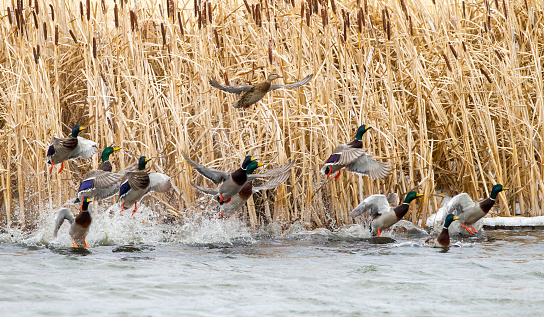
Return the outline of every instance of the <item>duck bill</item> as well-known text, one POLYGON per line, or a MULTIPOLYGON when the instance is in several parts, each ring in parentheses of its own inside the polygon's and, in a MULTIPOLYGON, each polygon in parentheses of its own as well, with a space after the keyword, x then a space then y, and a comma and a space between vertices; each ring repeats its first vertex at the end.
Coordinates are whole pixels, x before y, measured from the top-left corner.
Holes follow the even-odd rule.
POLYGON ((453 220, 458 220, 459 218, 460 217, 454 216, 453 220))
POLYGON ((147 158, 146 157, 145 162, 148 162, 152 160, 152 159, 147 158))
POLYGON ((117 151, 121 149, 121 148, 114 147, 113 150, 113 151, 117 151))
POLYGON ((266 164, 262 163, 258 163, 257 166, 258 167, 264 166, 266 164))
POLYGON ((509 190, 509 188, 503 187, 502 190, 509 190))
POLYGON ((79 129, 79 131, 85 130, 87 128, 80 126, 79 129))
POLYGON ((366 131, 370 129, 372 129, 372 127, 370 126, 366 126, 365 128, 365 132, 366 131))

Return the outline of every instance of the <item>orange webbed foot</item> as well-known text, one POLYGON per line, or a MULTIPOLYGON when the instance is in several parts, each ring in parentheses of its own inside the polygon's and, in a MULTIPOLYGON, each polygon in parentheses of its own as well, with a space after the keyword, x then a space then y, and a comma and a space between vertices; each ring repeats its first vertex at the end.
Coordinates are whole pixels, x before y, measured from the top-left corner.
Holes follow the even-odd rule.
POLYGON ((474 232, 465 225, 461 223, 461 226, 466 229, 469 234, 473 234, 474 232))
POLYGON ((73 243, 73 247, 75 248, 79 248, 80 247, 76 244, 74 239, 72 239, 73 243))
POLYGON ((58 172, 59 173, 61 173, 64 168, 64 162, 61 163, 61 167, 58 172))
POLYGON ((377 235, 377 237, 380 237, 382 232, 381 230, 378 230, 377 235))
POLYGON ((334 180, 336 180, 340 177, 341 173, 341 172, 340 170, 336 176, 335 176, 334 180))
POLYGON ((473 233, 478 233, 478 231, 475 227, 471 226, 470 227, 473 233))
POLYGON ((120 212, 121 214, 124 209, 125 202, 122 203, 122 208, 121 208, 120 212))
POLYGON ((134 216, 134 215, 137 210, 137 201, 135 204, 135 207, 132 213, 132 216, 134 216))
POLYGON ((218 217, 215 218, 217 219, 221 219, 221 218, 224 213, 224 211, 221 211, 221 212, 218 217))
POLYGON ((83 239, 84 243, 84 248, 88 248, 88 247, 87 243, 85 239, 83 239))
POLYGON ((51 166, 49 170, 50 175, 52 172, 52 171, 54 164, 52 160, 51 161, 51 166))

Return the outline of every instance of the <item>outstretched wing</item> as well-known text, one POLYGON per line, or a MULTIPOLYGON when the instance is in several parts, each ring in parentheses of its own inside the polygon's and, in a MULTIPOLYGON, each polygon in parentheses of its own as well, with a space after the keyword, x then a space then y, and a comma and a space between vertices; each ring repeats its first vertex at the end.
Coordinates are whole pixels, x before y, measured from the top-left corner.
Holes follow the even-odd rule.
POLYGON ((90 158, 99 151, 95 142, 81 137, 77 137, 78 142, 77 146, 70 156, 70 158, 75 158, 80 157, 84 159, 88 159, 90 158))
POLYGON ((201 192, 205 194, 215 196, 219 193, 217 189, 210 188, 199 186, 191 182, 189 183, 196 189, 201 192))
POLYGON ((251 85, 245 85, 231 86, 223 85, 218 82, 214 79, 213 78, 209 80, 209 84, 215 88, 219 89, 226 92, 233 94, 240 94, 244 92, 246 92, 250 90, 255 86, 251 85))
POLYGON ((209 179, 215 183, 215 184, 219 184, 224 181, 228 179, 230 175, 229 173, 205 167, 205 166, 195 162, 191 160, 189 156, 182 151, 182 154, 185 159, 189 164, 193 168, 196 170, 205 177, 209 179))
POLYGON ((374 217, 379 214, 382 214, 389 211, 391 208, 387 199, 386 195, 371 195, 365 199, 356 207, 350 212, 350 216, 354 218, 369 210, 372 217, 374 217))
POLYGON ((284 172, 284 173, 270 179, 266 182, 258 186, 252 188, 252 192, 255 193, 259 191, 275 189, 278 186, 283 183, 289 178, 290 174, 288 171, 284 172))
POLYGON ((55 223, 55 227, 53 235, 55 238, 57 235, 58 231, 62 225, 64 221, 64 220, 68 220, 71 225, 74 221, 74 217, 71 211, 66 208, 62 208, 57 212, 57 217, 55 223))
POLYGON ((262 174, 252 174, 248 175, 248 181, 253 180, 259 178, 264 178, 277 176, 281 174, 285 173, 291 169, 294 163, 292 162, 288 162, 288 163, 282 166, 277 167, 266 172, 262 174))
POLYGON ((449 213, 454 213, 455 216, 458 216, 475 205, 475 203, 470 197, 467 193, 461 193, 461 194, 454 196, 447 204, 446 216, 449 213))
POLYGON ((150 182, 148 187, 147 192, 148 193, 152 191, 157 192, 166 192, 172 188, 170 177, 164 174, 155 172, 151 172, 153 173, 149 173, 149 180, 150 182))
POLYGON ((374 179, 382 179, 390 173, 391 169, 389 163, 381 162, 375 160, 372 156, 368 155, 362 155, 346 167, 351 172, 366 175, 374 179))
POLYGON ((354 148, 346 144, 341 144, 336 147, 331 155, 325 163, 325 166, 330 165, 346 165, 350 164, 357 159, 366 153, 367 150, 363 148, 354 148))
POLYGON ((302 86, 310 82, 310 80, 313 78, 313 74, 310 74, 301 80, 297 82, 291 84, 283 85, 271 85, 269 91, 271 91, 279 89, 288 89, 297 88, 302 86))

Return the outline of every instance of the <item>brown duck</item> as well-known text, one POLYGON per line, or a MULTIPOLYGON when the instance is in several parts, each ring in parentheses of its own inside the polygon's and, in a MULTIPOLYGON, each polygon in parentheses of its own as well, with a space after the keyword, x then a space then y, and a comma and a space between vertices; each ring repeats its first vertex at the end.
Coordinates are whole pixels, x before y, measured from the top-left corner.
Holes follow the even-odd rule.
POLYGON ((448 215, 445 220, 443 228, 441 232, 436 239, 432 239, 432 238, 426 240, 426 243, 433 247, 444 248, 446 248, 450 246, 450 240, 449 229, 448 229, 452 222, 459 219, 459 218, 455 216, 452 214, 448 214, 448 215))
POLYGON ((311 74, 299 81, 288 85, 273 85, 271 81, 283 77, 275 72, 271 72, 265 81, 254 85, 246 85, 230 86, 222 85, 213 78, 209 80, 210 85, 216 88, 232 94, 241 94, 240 99, 232 104, 234 108, 247 108, 259 101, 269 92, 279 89, 289 89, 301 87, 309 82, 312 78, 314 74, 311 74))
POLYGON ((72 212, 66 208, 60 209, 57 215, 56 223, 53 236, 56 237, 58 232, 65 219, 69 221, 71 225, 69 233, 72 239, 73 243, 73 247, 77 248, 78 246, 83 244, 86 249, 88 246, 85 239, 88 233, 92 220, 92 215, 89 209, 89 205, 91 201, 88 197, 83 197, 82 202, 80 209, 80 213, 74 218, 72 212))

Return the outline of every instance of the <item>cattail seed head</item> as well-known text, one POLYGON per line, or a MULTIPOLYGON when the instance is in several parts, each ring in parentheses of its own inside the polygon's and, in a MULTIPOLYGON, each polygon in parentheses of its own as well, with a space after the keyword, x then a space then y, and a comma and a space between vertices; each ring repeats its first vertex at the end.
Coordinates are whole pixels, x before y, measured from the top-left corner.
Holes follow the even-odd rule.
POLYGON ((55 46, 58 46, 59 36, 59 29, 58 25, 55 25, 55 34, 54 38, 55 46))
POLYGON ((97 44, 96 39, 97 38, 93 37, 93 56, 95 60, 97 57, 97 44))
POLYGON ((70 29, 69 32, 75 44, 79 43, 78 42, 76 37, 73 31, 70 29))
POLYGON ((48 34, 47 27, 47 23, 45 22, 43 22, 43 27, 44 41, 47 41, 48 34))
POLYGON ((181 35, 184 36, 184 32, 181 16, 181 12, 179 12, 177 13, 178 17, 178 21, 180 29, 181 35))
POLYGON ((114 10, 114 15, 115 27, 118 28, 119 28, 119 14, 118 10, 119 11, 117 3, 115 3, 114 10))
POLYGON ((458 55, 452 43, 450 41, 448 44, 451 51, 455 58, 458 59, 458 55))
POLYGON ((55 21, 55 15, 54 8, 52 4, 48 5, 50 6, 51 13, 51 17, 52 21, 55 21))

